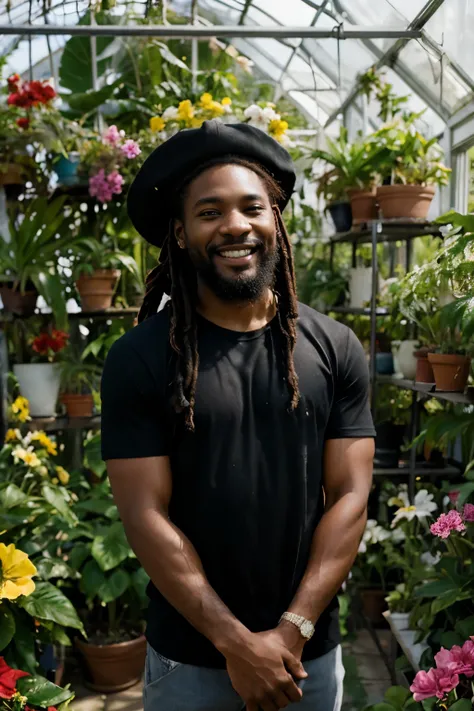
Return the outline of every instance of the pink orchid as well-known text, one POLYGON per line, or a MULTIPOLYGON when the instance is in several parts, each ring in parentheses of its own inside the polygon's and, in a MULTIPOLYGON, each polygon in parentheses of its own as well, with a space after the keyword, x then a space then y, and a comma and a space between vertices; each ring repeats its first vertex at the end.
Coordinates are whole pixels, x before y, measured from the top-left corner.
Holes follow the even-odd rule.
POLYGON ((474 504, 468 504, 465 504, 463 511, 463 517, 466 522, 474 522, 474 504))
POLYGON ((90 177, 89 182, 89 192, 91 196, 96 197, 99 201, 103 203, 111 201, 114 194, 121 194, 124 178, 116 171, 114 171, 108 175, 106 175, 104 169, 100 169, 96 175, 90 177))
POLYGON ((435 656, 435 660, 437 668, 444 668, 449 670, 456 674, 463 674, 469 678, 474 677, 474 642, 472 638, 464 643, 462 647, 455 645, 449 651, 443 648, 435 656))
POLYGON ((432 668, 428 672, 420 671, 416 674, 414 681, 410 688, 414 696, 414 700, 418 702, 427 699, 435 697, 441 699, 459 684, 459 677, 456 673, 449 669, 436 669, 432 668))
POLYGON ((112 125, 104 132, 103 137, 103 141, 108 144, 112 146, 117 146, 125 135, 125 131, 119 131, 116 125, 112 125))
POLYGON ((131 159, 135 158, 142 152, 137 142, 131 139, 127 139, 121 148, 122 153, 128 158, 131 159))
POLYGON ((451 510, 446 514, 441 514, 436 522, 431 525, 430 530, 433 534, 445 539, 449 537, 452 531, 462 532, 466 528, 459 512, 455 510, 451 510))

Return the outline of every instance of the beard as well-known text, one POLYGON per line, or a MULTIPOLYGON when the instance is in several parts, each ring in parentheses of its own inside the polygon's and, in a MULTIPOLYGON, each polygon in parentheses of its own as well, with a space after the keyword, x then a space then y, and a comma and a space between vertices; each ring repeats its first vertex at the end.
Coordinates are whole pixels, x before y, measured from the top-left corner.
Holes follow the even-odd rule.
POLYGON ((198 276, 202 281, 220 300, 227 301, 245 302, 258 300, 264 294, 266 290, 274 286, 276 273, 279 262, 279 250, 276 248, 271 251, 260 249, 257 254, 258 259, 256 270, 249 274, 249 269, 243 269, 240 273, 236 272, 235 276, 227 277, 221 274, 216 267, 211 249, 206 258, 196 251, 189 251, 189 256, 198 276))

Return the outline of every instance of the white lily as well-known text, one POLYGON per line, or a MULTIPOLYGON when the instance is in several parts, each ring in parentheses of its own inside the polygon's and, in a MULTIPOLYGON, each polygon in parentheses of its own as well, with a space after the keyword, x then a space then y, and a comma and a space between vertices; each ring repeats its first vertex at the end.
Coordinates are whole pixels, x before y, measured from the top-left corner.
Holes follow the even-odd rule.
POLYGON ((366 524, 366 527, 359 546, 358 553, 365 553, 368 546, 377 544, 391 537, 391 533, 385 529, 374 519, 369 519, 366 524))
POLYGON ((393 528, 402 520, 406 520, 410 521, 414 519, 422 519, 431 516, 433 512, 437 510, 438 506, 433 500, 433 494, 431 494, 426 490, 423 489, 417 492, 414 499, 413 504, 410 504, 406 492, 400 492, 399 497, 405 505, 401 506, 396 512, 393 520, 391 526, 393 528))

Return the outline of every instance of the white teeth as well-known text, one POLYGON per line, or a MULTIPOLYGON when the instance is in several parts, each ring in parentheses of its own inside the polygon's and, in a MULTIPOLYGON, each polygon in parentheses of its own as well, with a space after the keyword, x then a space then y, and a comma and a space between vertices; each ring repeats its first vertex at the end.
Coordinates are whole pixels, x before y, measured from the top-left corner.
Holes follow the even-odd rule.
POLYGON ((225 251, 221 252, 221 255, 227 258, 236 258, 245 257, 251 254, 251 249, 245 249, 241 250, 233 250, 225 251))

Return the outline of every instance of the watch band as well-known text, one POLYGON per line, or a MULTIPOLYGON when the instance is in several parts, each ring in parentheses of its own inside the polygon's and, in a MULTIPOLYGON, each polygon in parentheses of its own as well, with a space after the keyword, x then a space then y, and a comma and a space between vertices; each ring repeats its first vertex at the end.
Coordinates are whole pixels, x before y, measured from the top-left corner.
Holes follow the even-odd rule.
POLYGON ((315 629, 313 623, 309 620, 301 616, 294 613, 288 612, 284 612, 281 617, 279 621, 285 620, 295 625, 299 629, 301 634, 305 639, 309 640, 313 636, 315 629))

